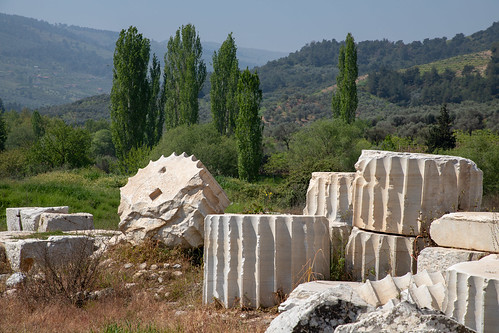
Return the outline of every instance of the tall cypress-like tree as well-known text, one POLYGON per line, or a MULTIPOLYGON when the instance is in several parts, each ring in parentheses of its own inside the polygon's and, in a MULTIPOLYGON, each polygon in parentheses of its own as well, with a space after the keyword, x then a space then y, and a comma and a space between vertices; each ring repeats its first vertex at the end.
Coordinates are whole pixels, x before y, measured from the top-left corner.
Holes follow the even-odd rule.
POLYGON ((247 69, 241 73, 238 83, 238 96, 239 112, 236 123, 236 128, 235 133, 237 142, 238 156, 238 168, 239 178, 251 181, 257 177, 262 158, 262 134, 263 128, 261 119, 258 113, 262 97, 259 78, 257 73, 253 74, 247 69))
POLYGON ((337 77, 337 86, 336 91, 333 93, 332 104, 333 117, 342 119, 349 124, 355 120, 355 113, 358 103, 356 80, 358 76, 357 57, 357 49, 352 35, 348 33, 345 41, 345 45, 342 45, 340 49, 338 64, 339 73, 337 77))
POLYGON ((204 62, 201 58, 202 54, 202 48, 200 40, 193 25, 189 24, 178 29, 175 36, 170 38, 167 47, 167 52, 165 56, 164 81, 165 93, 165 106, 166 128, 172 128, 184 124, 193 124, 198 122, 199 118, 199 111, 198 96, 206 77, 206 66, 204 62))
POLYGON ((159 60, 154 53, 152 61, 152 64, 149 71, 150 75, 150 95, 149 106, 146 123, 146 132, 147 144, 150 148, 158 143, 162 135, 163 129, 163 125, 165 121, 164 110, 164 91, 161 86, 161 66, 159 60))
POLYGON ((3 151, 5 148, 5 143, 7 139, 7 129, 6 122, 5 122, 3 114, 5 110, 4 109, 3 102, 1 98, 0 99, 0 151, 3 151))
POLYGON ((126 155, 130 149, 143 146, 146 142, 146 122, 149 110, 150 96, 150 90, 148 78, 148 67, 150 55, 150 43, 148 39, 139 34, 136 27, 131 26, 128 30, 122 30, 116 43, 113 61, 114 65, 113 72, 113 84, 111 92, 111 127, 112 137, 118 159, 122 160, 126 155))
POLYGON ((214 123, 219 133, 223 135, 231 135, 235 129, 238 111, 237 96, 237 87, 240 73, 238 65, 237 53, 237 48, 231 32, 221 46, 218 53, 215 51, 213 57, 213 72, 210 78, 211 86, 210 96, 211 102, 211 110, 214 123))
POLYGON ((45 132, 45 128, 43 122, 43 120, 38 110, 34 110, 31 116, 31 121, 34 134, 37 140, 38 140, 43 136, 45 132))
POLYGON ((491 59, 486 69, 487 79, 490 88, 490 92, 492 96, 499 96, 499 42, 492 43, 491 50, 492 52, 491 59))

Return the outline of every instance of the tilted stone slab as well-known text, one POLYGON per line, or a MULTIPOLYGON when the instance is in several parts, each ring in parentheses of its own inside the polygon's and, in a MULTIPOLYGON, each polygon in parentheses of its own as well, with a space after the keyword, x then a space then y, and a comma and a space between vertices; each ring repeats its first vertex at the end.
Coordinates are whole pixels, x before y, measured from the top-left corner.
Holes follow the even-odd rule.
POLYGON ((378 280, 383 278, 389 274, 393 276, 402 276, 409 272, 416 273, 416 253, 424 247, 425 243, 423 239, 419 238, 378 233, 362 230, 354 227, 351 233, 346 249, 346 263, 347 273, 351 275, 354 281, 363 281, 367 279, 374 280, 378 280))
POLYGON ((7 227, 8 231, 37 231, 41 214, 45 212, 62 213, 69 213, 69 206, 58 206, 56 207, 28 207, 8 208, 6 209, 7 227))
POLYGON ((478 261, 460 263, 452 266, 446 271, 447 291, 448 302, 444 312, 448 316, 455 318, 459 322, 473 329, 478 332, 499 332, 499 255, 494 254, 483 258, 478 261))
POLYGON ((222 214, 229 204, 229 200, 223 190, 202 163, 193 156, 188 156, 184 153, 179 156, 172 154, 168 158, 162 157, 155 162, 151 161, 144 169, 139 169, 136 175, 130 178, 125 186, 120 189, 121 201, 118 211, 120 218, 119 229, 124 232, 130 241, 137 243, 149 238, 157 239, 170 247, 180 246, 186 248, 196 248, 203 245, 204 235, 204 217, 209 214, 222 214))
POLYGON ((352 225, 352 203, 353 183, 355 176, 355 172, 313 172, 306 195, 306 205, 303 211, 303 215, 319 215, 326 216, 332 222, 344 222, 352 225))
POLYGON ((419 254, 417 258, 417 273, 421 272, 425 270, 429 272, 444 271, 451 266, 461 262, 474 261, 478 260, 487 255, 487 252, 483 252, 467 250, 438 247, 425 247, 419 254))
POLYGON ((357 175, 354 182, 353 207, 353 225, 362 229, 404 235, 418 235, 423 233, 429 226, 432 220, 441 216, 446 213, 460 210, 479 211, 482 197, 482 172, 473 161, 459 157, 452 156, 393 152, 369 150, 363 150, 356 165, 357 175))
POLYGON ((46 232, 60 230, 60 231, 83 230, 89 230, 94 229, 93 215, 88 213, 75 213, 71 214, 51 213, 42 213, 40 219, 38 230, 40 232, 46 232))
POLYGON ((430 229, 430 235, 433 241, 440 246, 447 247, 459 248, 463 249, 499 253, 499 213, 495 212, 458 212, 444 215, 440 218, 432 222, 430 229))
POLYGON ((203 300, 206 305, 216 299, 227 307, 244 306, 256 308, 274 306, 279 300, 277 296, 288 294, 300 283, 314 279, 323 279, 329 277, 329 247, 328 220, 322 216, 272 215, 208 215, 205 220, 203 300))

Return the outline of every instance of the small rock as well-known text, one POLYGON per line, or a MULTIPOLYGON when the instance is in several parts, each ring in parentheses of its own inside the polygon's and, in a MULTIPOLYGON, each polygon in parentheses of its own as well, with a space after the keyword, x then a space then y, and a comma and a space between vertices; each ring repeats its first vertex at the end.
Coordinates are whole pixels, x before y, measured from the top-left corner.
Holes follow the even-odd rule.
POLYGON ((159 275, 156 273, 152 273, 149 275, 149 279, 151 280, 155 280, 159 278, 159 275))
POLYGON ((154 264, 150 266, 151 271, 152 270, 154 270, 158 269, 158 265, 154 264))
POLYGON ((130 289, 136 286, 138 284, 136 283, 127 283, 124 285, 126 289, 130 289))
POLYGON ((187 311, 178 310, 175 312, 175 316, 179 316, 187 314, 187 311))
POLYGON ((17 291, 17 289, 9 289, 5 291, 4 294, 7 297, 14 296, 17 291))
POLYGON ((179 264, 175 264, 171 267, 174 269, 181 269, 181 265, 179 264))
POLYGON ((172 274, 175 276, 179 277, 180 276, 184 274, 180 271, 174 271, 172 274))
POLYGON ((133 276, 134 280, 135 279, 141 278, 148 272, 144 270, 140 270, 136 272, 133 276))
POLYGON ((164 280, 163 277, 159 276, 161 277, 158 277, 157 281, 158 279, 158 283, 163 283, 164 280))
POLYGON ((170 296, 170 292, 165 292, 164 295, 165 298, 168 298, 170 296))
POLYGON ((6 284, 7 287, 14 287, 19 284, 23 282, 26 278, 26 275, 22 273, 18 272, 13 274, 7 279, 6 284))
POLYGON ((129 269, 133 267, 134 265, 131 263, 127 263, 122 267, 125 269, 129 269))
POLYGON ((140 270, 145 270, 147 267, 147 263, 145 262, 141 264, 138 266, 139 271, 140 270))
POLYGON ((163 266, 165 269, 170 267, 170 264, 168 263, 164 263, 163 266))
POLYGON ((109 267, 116 262, 113 259, 109 258, 105 260, 104 260, 99 264, 104 267, 109 267))

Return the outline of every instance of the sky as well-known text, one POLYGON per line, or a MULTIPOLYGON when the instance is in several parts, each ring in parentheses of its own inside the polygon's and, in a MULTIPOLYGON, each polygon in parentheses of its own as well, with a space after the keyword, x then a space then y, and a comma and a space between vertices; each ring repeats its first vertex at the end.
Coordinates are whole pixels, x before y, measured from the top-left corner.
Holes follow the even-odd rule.
POLYGON ((408 42, 438 37, 453 38, 458 32, 468 35, 487 28, 494 22, 499 20, 499 0, 292 0, 156 0, 0 0, 0 12, 34 18, 53 23, 60 23, 105 30, 119 31, 133 25, 146 37, 158 41, 168 40, 180 26, 193 23, 202 41, 222 43, 231 31, 238 46, 284 52, 293 52, 310 42, 335 39, 339 41, 344 40, 347 33, 351 32, 356 41, 383 39, 408 42))

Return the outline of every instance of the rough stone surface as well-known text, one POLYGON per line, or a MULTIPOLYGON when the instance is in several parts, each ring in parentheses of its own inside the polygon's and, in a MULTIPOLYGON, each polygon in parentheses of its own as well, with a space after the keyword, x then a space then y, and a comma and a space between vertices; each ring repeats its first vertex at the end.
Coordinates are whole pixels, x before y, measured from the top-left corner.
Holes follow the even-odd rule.
POLYGON ((460 262, 475 261, 487 255, 489 253, 484 252, 438 247, 427 247, 420 252, 417 258, 417 271, 418 273, 425 270, 429 272, 444 271, 451 266, 460 262))
POLYGON ((381 280, 375 281, 367 281, 356 290, 361 297, 369 304, 375 306, 385 305, 389 301, 393 299, 400 299, 404 290, 407 292, 407 298, 420 307, 424 307, 442 311, 446 295, 445 280, 441 272, 428 273, 426 270, 415 275, 409 273, 400 277, 392 277, 389 275, 381 280))
MULTIPOLYGON (((363 283, 357 282, 335 281, 316 280, 318 281, 307 282, 299 285, 289 294, 288 298, 284 302, 279 305, 278 310, 280 312, 286 311, 296 306, 300 306, 307 303, 310 297, 321 293, 329 289, 334 288, 338 291, 341 289, 335 288, 340 285, 344 285, 348 287, 344 289, 348 293, 352 293, 356 291, 363 283)), ((351 296, 350 294, 345 296, 351 296)))
POLYGON ((6 287, 11 288, 16 286, 21 283, 25 280, 26 276, 25 274, 20 272, 16 272, 9 277, 6 282, 6 287))
POLYGON ((398 332, 402 333, 413 332, 443 333, 441 332, 466 333, 472 333, 473 331, 450 318, 437 311, 425 309, 420 309, 415 305, 408 302, 400 302, 399 304, 387 309, 381 308, 376 311, 361 315, 358 321, 354 323, 342 325, 337 327, 334 332, 339 333, 374 332, 398 332))
POLYGON ((38 230, 40 232, 46 232, 60 230, 60 231, 83 230, 87 230, 94 229, 93 215, 88 213, 75 213, 71 214, 51 213, 41 213, 40 220, 38 230))
POLYGON ((499 255, 495 254, 483 258, 478 261, 460 263, 452 266, 446 271, 447 291, 448 302, 445 310, 445 314, 456 319, 459 322, 479 332, 499 332, 499 255))
POLYGON ((355 292, 352 288, 346 285, 339 285, 335 287, 327 289, 321 293, 310 296, 308 302, 291 308, 287 311, 283 312, 272 321, 265 333, 284 332, 333 332, 338 325, 355 322, 359 315, 367 311, 372 310, 355 292))
POLYGON ((203 300, 206 305, 216 299, 227 307, 238 305, 257 308, 261 306, 266 307, 278 304, 279 296, 289 294, 299 283, 315 279, 323 279, 329 276, 329 247, 328 220, 322 216, 278 215, 225 215, 207 215, 205 222, 203 300))
POLYGON ((402 276, 409 272, 416 273, 416 268, 415 252, 421 250, 425 245, 424 239, 420 238, 384 234, 361 230, 354 227, 351 233, 346 249, 346 254, 345 259, 347 272, 351 275, 354 280, 363 281, 367 279, 374 280, 378 280, 383 278, 389 274, 393 276, 402 276))
POLYGON ((7 227, 8 231, 37 231, 41 214, 45 212, 62 213, 68 213, 70 207, 66 206, 61 206, 59 207, 28 207, 8 208, 6 209, 7 227))
POLYGON ((162 157, 155 162, 151 161, 148 166, 138 171, 136 175, 130 178, 125 186, 121 188, 121 201, 118 211, 120 218, 119 229, 125 233, 131 242, 138 243, 147 238, 156 238, 171 247, 180 246, 186 248, 196 248, 203 245, 204 235, 204 217, 209 214, 222 214, 229 204, 229 200, 222 189, 202 163, 193 156, 188 156, 184 153, 179 156, 172 154, 168 158, 162 157))
POLYGON ((355 177, 355 173, 337 172, 314 172, 310 181, 306 197, 306 205, 303 211, 303 215, 319 215, 326 216, 332 222, 343 222, 352 225, 352 193, 353 189, 352 185, 355 177))
POLYGON ((426 232, 432 220, 441 216, 446 213, 459 210, 472 211, 479 211, 482 195, 482 172, 473 161, 459 157, 451 156, 364 150, 355 166, 358 171, 354 182, 353 207, 353 225, 362 229, 401 235, 418 235, 426 232))
POLYGON ((458 248, 469 250, 492 252, 499 253, 499 213, 495 212, 458 212, 444 215, 440 218, 432 222, 430 229, 430 235, 433 241, 440 246, 458 248))

